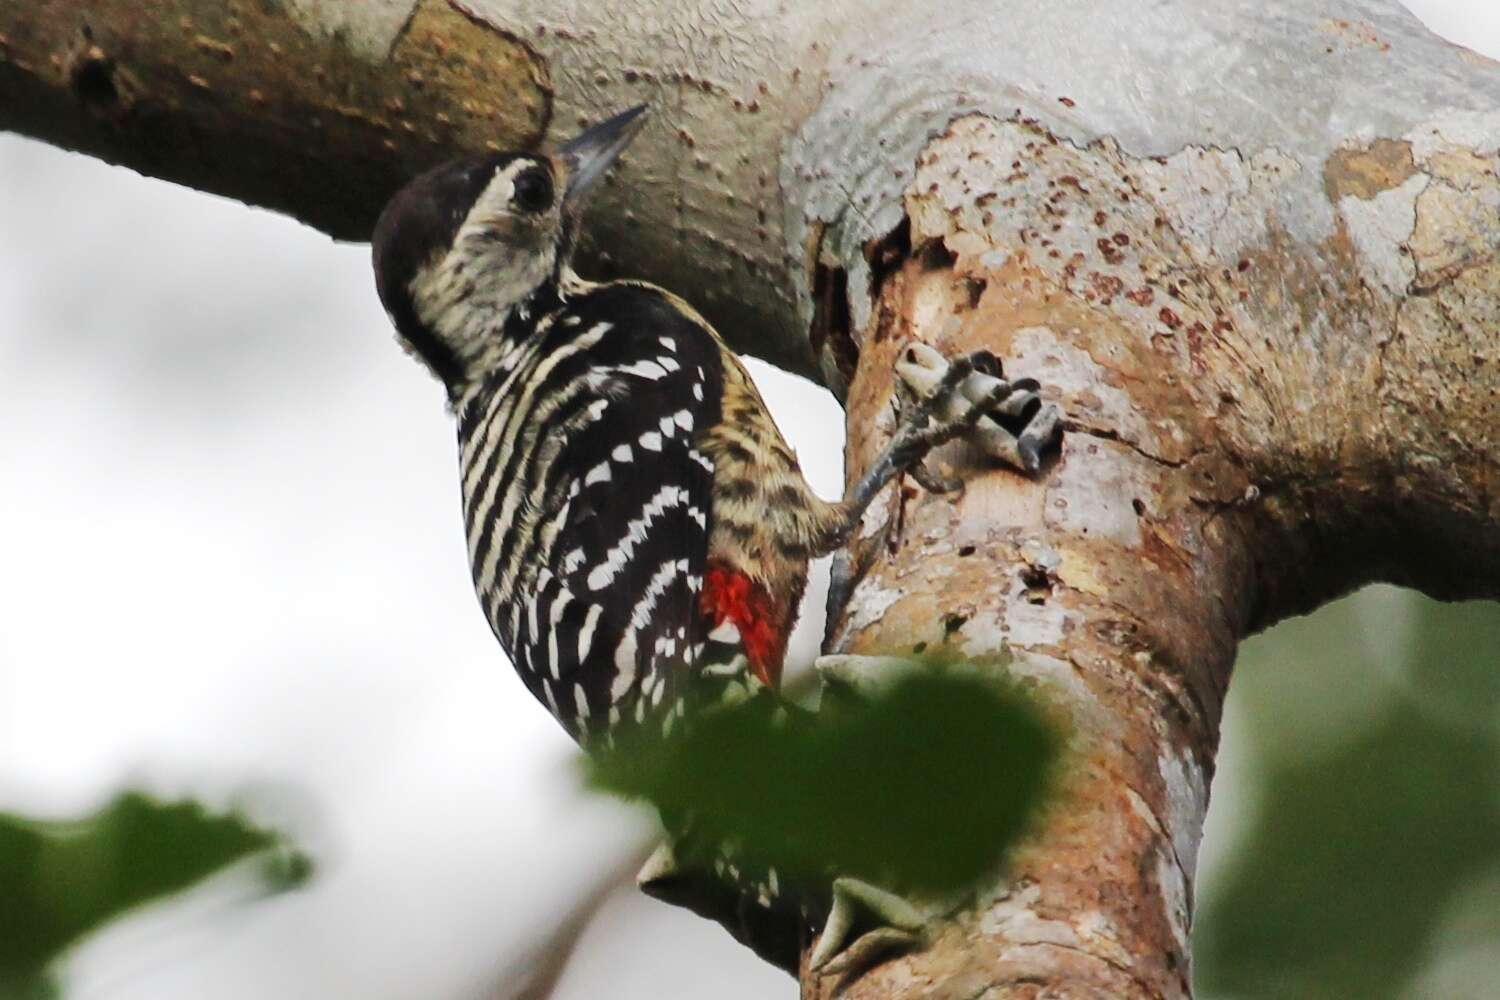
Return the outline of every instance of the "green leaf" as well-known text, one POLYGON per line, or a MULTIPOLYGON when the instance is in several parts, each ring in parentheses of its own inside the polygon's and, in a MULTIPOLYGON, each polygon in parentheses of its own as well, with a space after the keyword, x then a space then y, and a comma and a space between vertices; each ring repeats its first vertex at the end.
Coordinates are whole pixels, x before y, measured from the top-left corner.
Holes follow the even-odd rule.
POLYGON ((211 815, 193 802, 162 803, 132 792, 119 797, 103 811, 79 821, 37 821, 0 812, 0 997, 42 995, 42 974, 51 961, 86 934, 130 908, 183 889, 240 859, 265 853, 265 863, 257 873, 268 889, 279 890, 302 883, 311 871, 305 858, 287 850, 279 837, 235 815, 211 815))
POLYGON ((813 714, 759 696, 732 708, 709 712, 669 740, 633 738, 614 751, 594 755, 587 769, 592 786, 613 794, 650 801, 667 817, 690 816, 705 850, 722 841, 736 844, 745 856, 796 879, 826 880, 830 874, 855 876, 893 890, 940 894, 965 888, 998 871, 1008 850, 1026 829, 1043 798, 1061 740, 1027 698, 973 671, 924 666, 893 682, 878 696, 840 701, 813 714))

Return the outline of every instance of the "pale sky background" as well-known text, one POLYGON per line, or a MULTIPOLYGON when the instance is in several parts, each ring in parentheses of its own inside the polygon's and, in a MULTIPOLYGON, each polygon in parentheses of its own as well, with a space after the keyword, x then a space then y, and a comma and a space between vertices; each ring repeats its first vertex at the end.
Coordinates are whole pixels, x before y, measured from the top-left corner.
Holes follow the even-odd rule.
MULTIPOLYGON (((454 433, 437 385, 397 348, 374 293, 365 246, 338 245, 295 222, 6 135, 0 139, 0 607, 0 809, 69 816, 98 806, 125 785, 230 804, 290 831, 319 861, 318 877, 303 891, 251 906, 231 905, 214 889, 121 923, 80 948, 64 970, 69 1000, 323 1000, 329 998, 468 1000, 494 993, 577 901, 632 860, 651 832, 637 814, 576 792, 571 744, 502 659, 471 592, 459 513, 454 433)), ((709 924, 623 888, 596 915, 558 993, 559 1000, 716 997, 722 1000, 792 1000, 797 987, 709 924)), ((841 411, 822 391, 752 361, 751 366, 818 491, 833 497, 841 485, 841 411)), ((1500 3, 1484 0, 1413 0, 1409 5, 1445 36, 1500 57, 1500 3)), ((1233 791, 1237 754, 1232 710, 1201 875, 1207 885, 1252 797, 1233 791)), ((810 660, 822 625, 819 581, 793 659, 810 660)))

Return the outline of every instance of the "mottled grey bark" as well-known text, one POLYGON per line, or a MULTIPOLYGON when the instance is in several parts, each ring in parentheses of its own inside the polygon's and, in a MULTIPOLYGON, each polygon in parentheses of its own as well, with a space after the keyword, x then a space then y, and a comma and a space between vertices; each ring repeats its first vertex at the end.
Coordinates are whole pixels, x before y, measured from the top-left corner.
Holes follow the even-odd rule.
POLYGON ((1235 643, 1245 634, 1373 579, 1406 583, 1443 597, 1494 596, 1500 588, 1500 351, 1494 336, 1500 275, 1500 74, 1491 62, 1436 39, 1391 0, 1117 0, 954 0, 950 3, 633 0, 616 4, 520 0, 244 3, 99 0, 86 43, 72 5, 48 1, 0 8, 0 124, 293 213, 343 237, 362 237, 382 198, 405 173, 452 151, 531 141, 644 99, 656 113, 594 221, 596 262, 663 280, 702 305, 738 347, 821 378, 848 403, 852 477, 890 430, 891 358, 910 337, 953 351, 985 346, 1008 358, 1011 374, 1037 376, 1071 416, 1062 454, 1037 482, 981 469, 961 445, 945 456, 975 476, 962 498, 928 496, 907 484, 878 501, 851 553, 862 580, 833 630, 836 649, 873 653, 945 644, 976 654, 1009 644, 1020 675, 1073 727, 1075 754, 1065 797, 1004 884, 948 923, 930 948, 843 983, 805 976, 804 995, 858 998, 1038 996, 1187 997, 1194 859, 1235 643))

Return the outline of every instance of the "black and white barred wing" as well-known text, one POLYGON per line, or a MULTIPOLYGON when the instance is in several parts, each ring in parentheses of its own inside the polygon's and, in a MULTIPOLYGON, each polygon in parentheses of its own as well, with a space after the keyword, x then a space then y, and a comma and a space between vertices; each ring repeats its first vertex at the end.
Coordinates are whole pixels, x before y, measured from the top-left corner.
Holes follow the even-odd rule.
POLYGON ((561 441, 552 468, 565 471, 573 482, 551 492, 563 498, 550 520, 558 527, 546 561, 537 568, 534 593, 516 635, 517 664, 537 695, 577 738, 678 713, 702 638, 698 602, 704 572, 711 512, 712 467, 693 444, 696 435, 719 420, 721 365, 716 342, 652 289, 614 286, 571 302, 554 323, 600 334, 588 351, 588 368, 577 377, 590 386, 592 418, 561 441))

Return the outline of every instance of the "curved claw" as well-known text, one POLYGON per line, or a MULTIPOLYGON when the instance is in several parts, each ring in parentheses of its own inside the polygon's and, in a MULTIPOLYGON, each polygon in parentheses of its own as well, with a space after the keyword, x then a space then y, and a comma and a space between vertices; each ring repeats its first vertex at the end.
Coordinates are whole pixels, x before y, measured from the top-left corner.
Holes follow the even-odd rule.
POLYGON ((1042 454, 1055 445, 1061 436, 1063 416, 1060 408, 1053 404, 1043 405, 1029 420, 1026 426, 1017 437, 1017 450, 1030 473, 1040 469, 1042 454))
MULTIPOLYGON (((1061 410, 1040 398, 1040 383, 1032 377, 1005 382, 1000 361, 990 352, 981 350, 949 362, 938 350, 921 343, 908 344, 896 366, 903 381, 920 400, 920 418, 936 416, 944 426, 923 428, 924 445, 930 447, 962 434, 992 458, 1032 475, 1040 470, 1044 453, 1056 443, 1061 429, 1061 410)), ((937 482, 925 471, 913 470, 918 482, 930 491, 937 482)))
POLYGON ((809 961, 809 967, 816 972, 831 974, 858 968, 887 953, 894 947, 912 948, 921 945, 930 917, 903 897, 856 878, 841 877, 834 880, 832 888, 833 899, 829 914, 809 961), (853 944, 844 946, 860 915, 870 917, 879 925, 876 929, 857 938, 853 944))
POLYGON ((838 953, 815 970, 823 975, 841 975, 862 971, 873 966, 888 955, 915 950, 923 944, 923 938, 918 934, 892 927, 885 927, 870 931, 860 936, 838 953))
POLYGON ((1003 367, 999 358, 990 351, 982 349, 972 353, 969 357, 975 371, 998 379, 1004 378, 1003 367))

